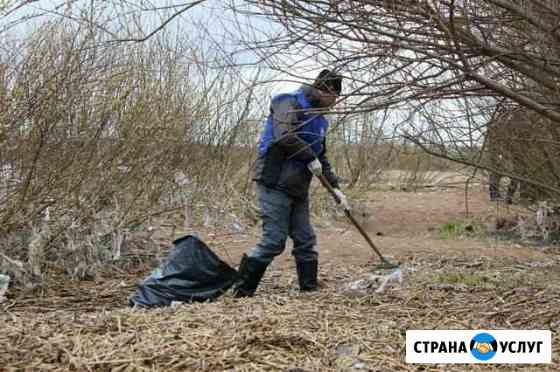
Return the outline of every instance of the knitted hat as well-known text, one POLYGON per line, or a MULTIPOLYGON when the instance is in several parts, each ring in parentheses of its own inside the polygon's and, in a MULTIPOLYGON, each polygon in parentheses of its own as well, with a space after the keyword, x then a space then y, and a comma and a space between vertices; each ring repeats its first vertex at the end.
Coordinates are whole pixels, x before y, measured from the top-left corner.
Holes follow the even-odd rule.
POLYGON ((342 76, 339 75, 327 69, 323 69, 319 74, 313 83, 313 87, 325 91, 329 91, 340 95, 341 91, 342 76))

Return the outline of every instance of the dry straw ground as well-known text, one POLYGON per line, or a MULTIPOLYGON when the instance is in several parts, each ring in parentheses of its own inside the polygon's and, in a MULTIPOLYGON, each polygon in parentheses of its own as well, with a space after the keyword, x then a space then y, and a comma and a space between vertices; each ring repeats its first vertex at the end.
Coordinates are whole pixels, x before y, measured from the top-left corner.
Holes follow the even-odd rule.
MULTIPOLYGON (((319 293, 302 294, 297 291, 292 260, 287 252, 273 264, 255 298, 236 301, 227 295, 213 303, 185 305, 152 311, 131 311, 125 306, 136 282, 148 273, 154 263, 130 260, 134 252, 128 252, 129 263, 109 269, 92 282, 72 283, 62 281, 53 267, 51 281, 56 284, 41 293, 12 292, 0 316, 0 370, 150 371, 195 370, 207 371, 236 370, 345 371, 358 370, 387 371, 446 370, 558 370, 560 366, 557 331, 560 324, 560 257, 555 246, 527 247, 481 236, 453 236, 443 238, 436 228, 443 222, 462 217, 462 192, 452 190, 426 193, 380 192, 369 194, 367 200, 377 220, 370 228, 382 250, 405 265, 405 282, 379 295, 371 289, 348 291, 345 285, 368 276, 374 263, 373 255, 350 227, 341 223, 317 228, 322 252, 320 276, 323 287, 319 293), (405 364, 405 332, 409 329, 551 329, 553 333, 553 364, 546 366, 415 366, 405 364)), ((242 234, 233 235, 215 231, 201 231, 205 240, 222 256, 233 263, 258 237, 258 227, 242 234)), ((480 191, 472 196, 470 210, 481 220, 490 219, 496 206, 488 202, 480 191)))

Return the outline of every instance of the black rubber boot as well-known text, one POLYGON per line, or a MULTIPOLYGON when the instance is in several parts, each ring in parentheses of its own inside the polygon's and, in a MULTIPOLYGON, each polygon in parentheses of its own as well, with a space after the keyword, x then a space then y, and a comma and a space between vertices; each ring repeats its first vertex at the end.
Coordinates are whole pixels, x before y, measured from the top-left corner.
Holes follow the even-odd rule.
POLYGON ((318 269, 318 261, 296 261, 297 274, 300 288, 301 291, 314 291, 318 290, 318 283, 317 279, 318 269))
POLYGON ((239 298, 242 297, 252 297, 254 294, 268 266, 268 263, 264 263, 254 258, 243 255, 238 271, 239 277, 239 281, 234 286, 233 292, 235 297, 239 298))

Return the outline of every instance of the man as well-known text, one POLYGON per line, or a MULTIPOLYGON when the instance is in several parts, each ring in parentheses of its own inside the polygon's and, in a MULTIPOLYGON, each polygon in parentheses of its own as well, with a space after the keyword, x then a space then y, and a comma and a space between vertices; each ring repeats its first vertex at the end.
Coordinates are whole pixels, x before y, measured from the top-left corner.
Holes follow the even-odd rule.
MULTIPOLYGON (((487 131, 487 147, 489 155, 488 159, 491 166, 495 169, 510 172, 515 169, 515 163, 511 149, 512 136, 511 130, 512 110, 499 106, 494 113, 492 121, 489 123, 487 131)), ((500 173, 490 171, 488 175, 489 192, 491 201, 502 200, 502 195, 500 185, 503 177, 500 173)), ((505 199, 507 204, 512 204, 513 197, 519 186, 519 181, 514 179, 510 179, 505 199)))
MULTIPOLYGON (((498 112, 495 119, 488 125, 488 148, 490 165, 497 170, 524 178, 532 178, 547 179, 547 173, 554 174, 552 170, 545 167, 554 148, 547 145, 547 137, 550 133, 546 126, 546 122, 533 115, 527 110, 520 107, 510 107, 506 109, 501 107, 502 112, 498 112)), ((512 204, 515 193, 519 190, 521 200, 537 199, 539 194, 538 188, 510 177, 510 181, 505 196, 506 204, 512 204)), ((489 172, 489 179, 490 201, 501 200, 500 184, 503 176, 495 172, 489 172)))
POLYGON ((346 198, 338 188, 338 181, 326 156, 325 139, 328 123, 323 114, 334 105, 341 91, 342 77, 329 70, 322 70, 311 86, 304 85, 295 92, 276 96, 272 99, 269 115, 259 143, 255 177, 262 218, 262 238, 255 248, 243 257, 238 270, 240 279, 234 288, 235 297, 253 296, 270 262, 285 249, 287 237, 291 238, 294 244, 293 255, 295 259, 300 290, 305 291, 317 290, 318 254, 316 250, 316 237, 310 223, 309 210, 309 188, 313 175, 323 175, 333 186, 342 206, 348 210, 348 204, 346 198))

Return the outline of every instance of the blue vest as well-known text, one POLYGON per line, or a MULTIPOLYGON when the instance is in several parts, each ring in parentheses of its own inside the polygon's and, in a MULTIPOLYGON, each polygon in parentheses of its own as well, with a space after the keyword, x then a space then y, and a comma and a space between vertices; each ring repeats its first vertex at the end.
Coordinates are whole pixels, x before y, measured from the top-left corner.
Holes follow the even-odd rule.
MULTIPOLYGON (((328 129, 329 123, 323 115, 307 111, 312 107, 305 97, 303 90, 299 89, 294 92, 281 94, 273 97, 272 101, 287 99, 295 99, 299 107, 294 108, 298 111, 298 120, 299 124, 295 123, 298 128, 297 130, 298 136, 310 145, 316 156, 320 155, 324 152, 323 142, 328 129)), ((259 155, 264 155, 272 144, 278 139, 274 138, 272 115, 270 113, 265 123, 264 130, 261 135, 258 147, 259 155)))

